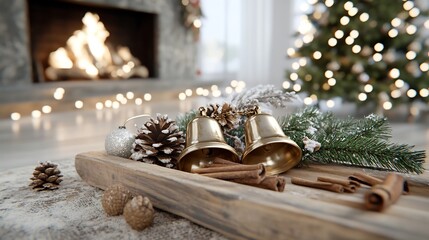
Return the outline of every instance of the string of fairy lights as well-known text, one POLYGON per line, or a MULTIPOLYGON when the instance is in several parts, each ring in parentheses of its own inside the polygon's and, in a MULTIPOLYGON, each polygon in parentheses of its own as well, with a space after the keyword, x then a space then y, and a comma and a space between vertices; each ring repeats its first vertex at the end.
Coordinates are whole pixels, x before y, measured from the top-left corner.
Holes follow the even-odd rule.
MULTIPOLYGON (((298 31, 301 37, 295 40, 293 48, 287 49, 287 55, 292 58, 298 58, 291 66, 293 71, 289 74, 289 79, 283 82, 283 89, 291 89, 296 92, 301 92, 303 81, 311 81, 314 77, 308 72, 301 80, 296 71, 308 64, 309 57, 297 57, 297 49, 301 48, 304 44, 310 43, 314 40, 317 29, 313 25, 307 15, 302 15, 300 21, 298 31)), ((354 54, 360 54, 368 57, 370 61, 377 62, 383 61, 392 62, 397 57, 393 49, 386 50, 384 44, 379 42, 372 46, 362 46, 356 43, 356 39, 362 34, 357 30, 352 30, 347 34, 342 30, 338 28, 327 41, 328 45, 334 49, 337 45, 339 40, 342 39, 349 46, 354 54)), ((393 81, 390 87, 390 92, 379 97, 382 107, 386 110, 390 110, 393 106, 391 100, 405 96, 409 98, 413 98, 419 95, 423 97, 429 97, 429 88, 413 89, 402 79, 400 70, 396 68, 387 69, 389 76, 393 81)), ((415 61, 417 54, 421 48, 420 42, 412 42, 408 47, 405 58, 411 62, 410 66, 406 70, 414 75, 425 73, 429 72, 429 63, 425 62, 419 63, 415 61)), ((401 33, 412 35, 417 34, 417 26, 410 23, 405 23, 403 19, 408 16, 399 16, 392 19, 387 33, 390 38, 395 38, 401 33)), ((347 1, 343 5, 346 14, 339 19, 341 26, 347 26, 350 22, 350 18, 358 16, 359 21, 372 25, 371 17, 368 13, 357 8, 351 1, 347 1)), ((363 102, 368 99, 368 95, 373 91, 374 87, 370 82, 370 76, 366 73, 362 64, 355 63, 351 70, 358 76, 358 80, 363 83, 362 92, 357 95, 358 100, 363 102)), ((305 12, 312 7, 313 9, 312 17, 319 22, 327 21, 328 14, 323 14, 336 3, 334 0, 327 0, 323 2, 325 4, 316 4, 320 1, 314 0, 309 0, 302 10, 305 12)), ((323 90, 327 91, 336 85, 338 80, 335 77, 336 70, 340 69, 340 63, 334 61, 327 65, 327 70, 323 73, 326 78, 326 82, 321 86, 323 90)), ((415 18, 419 16, 421 12, 419 8, 415 5, 413 1, 403 0, 403 8, 411 18, 415 18)), ((312 94, 304 98, 303 102, 307 105, 317 104, 319 100, 317 94, 312 94)), ((321 59, 324 53, 320 51, 314 51, 310 58, 317 60, 321 59)), ((332 98, 326 101, 326 105, 329 109, 335 106, 335 102, 332 98)), ((429 20, 426 20, 423 25, 427 29, 429 29, 429 20)), ((429 51, 427 55, 429 58, 429 51)))
MULTIPOLYGON (((88 109, 94 109, 98 110, 109 109, 118 109, 122 106, 127 105, 132 105, 139 106, 147 102, 151 102, 153 98, 151 93, 144 93, 142 94, 129 91, 125 93, 118 93, 109 99, 96 101, 95 105, 92 101, 81 99, 77 99, 73 101, 75 110, 88 109)), ((216 85, 212 85, 208 88, 202 87, 192 88, 188 88, 178 94, 177 99, 181 101, 184 101, 191 97, 195 96, 212 97, 216 98, 220 97, 224 94, 229 95, 233 93, 238 93, 243 91, 246 86, 245 81, 231 80, 229 86, 223 87, 216 85)), ((30 116, 34 119, 38 119, 47 114, 54 112, 54 108, 49 105, 44 105, 40 108, 31 110, 30 116)), ((52 95, 52 98, 58 101, 64 101, 64 97, 66 94, 66 89, 59 87, 61 88, 56 88, 52 95)), ((19 112, 12 112, 10 115, 10 119, 14 121, 19 121, 24 114, 19 112)))

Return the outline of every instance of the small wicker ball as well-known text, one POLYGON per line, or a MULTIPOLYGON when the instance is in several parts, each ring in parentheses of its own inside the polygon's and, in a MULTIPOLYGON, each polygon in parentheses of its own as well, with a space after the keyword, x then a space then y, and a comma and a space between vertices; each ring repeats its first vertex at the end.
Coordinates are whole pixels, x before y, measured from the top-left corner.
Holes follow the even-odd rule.
POLYGON ((147 197, 137 196, 127 203, 124 209, 124 216, 127 223, 135 230, 141 231, 147 227, 152 224, 154 216, 154 210, 150 200, 147 197))
POLYGON ((130 200, 131 200, 132 196, 130 192, 127 188, 120 184, 116 184, 107 188, 104 193, 102 197, 102 206, 105 211, 108 215, 113 216, 121 215, 123 212, 124 207, 126 203, 130 200))

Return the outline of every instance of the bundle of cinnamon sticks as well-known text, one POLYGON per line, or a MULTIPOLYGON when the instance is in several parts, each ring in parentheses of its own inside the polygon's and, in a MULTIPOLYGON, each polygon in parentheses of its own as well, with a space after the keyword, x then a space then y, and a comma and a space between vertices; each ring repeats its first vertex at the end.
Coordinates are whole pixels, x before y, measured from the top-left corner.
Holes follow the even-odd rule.
POLYGON ((261 164, 246 165, 240 164, 223 159, 219 158, 214 158, 207 164, 198 168, 190 170, 192 173, 196 173, 201 175, 224 180, 257 187, 271 190, 281 192, 283 192, 285 187, 286 182, 283 177, 275 176, 266 176, 265 166, 261 164))
POLYGON ((361 185, 365 185, 371 187, 364 195, 364 205, 366 209, 374 211, 383 211, 396 202, 402 194, 409 194, 408 182, 400 175, 390 172, 384 180, 363 173, 357 172, 354 173, 346 179, 341 179, 326 177, 318 177, 316 182, 300 178, 294 177, 290 180, 293 184, 320 189, 331 191, 339 193, 345 192, 354 193, 361 185))
POLYGON ((326 190, 339 193, 346 192, 353 193, 360 187, 360 183, 357 182, 353 180, 345 180, 336 178, 326 177, 319 177, 318 176, 317 181, 312 181, 300 178, 294 177, 291 180, 292 183, 298 185, 310 187, 320 189, 326 190))

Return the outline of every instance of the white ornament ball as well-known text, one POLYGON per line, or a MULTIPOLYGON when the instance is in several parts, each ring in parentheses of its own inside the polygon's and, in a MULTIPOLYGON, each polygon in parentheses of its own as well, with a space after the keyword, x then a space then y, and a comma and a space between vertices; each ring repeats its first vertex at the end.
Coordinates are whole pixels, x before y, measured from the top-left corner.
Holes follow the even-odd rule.
POLYGON ((135 136, 131 133, 124 127, 120 127, 119 129, 114 130, 109 134, 106 136, 105 143, 105 149, 107 153, 107 154, 125 158, 129 158, 131 156, 131 152, 132 146, 135 140, 135 136))

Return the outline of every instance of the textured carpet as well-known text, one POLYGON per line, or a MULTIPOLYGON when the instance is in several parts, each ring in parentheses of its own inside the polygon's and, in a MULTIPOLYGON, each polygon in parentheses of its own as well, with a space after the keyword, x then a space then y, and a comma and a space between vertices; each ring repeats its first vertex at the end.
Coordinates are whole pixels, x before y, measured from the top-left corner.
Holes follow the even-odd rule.
POLYGON ((64 161, 59 164, 59 168, 64 176, 59 190, 37 192, 28 187, 30 177, 37 163, 32 166, 0 172, 0 239, 226 239, 222 235, 195 224, 185 219, 157 209, 152 226, 140 232, 131 229, 122 216, 109 217, 104 212, 101 205, 102 190, 95 188, 82 181, 75 170, 73 161, 64 161))

